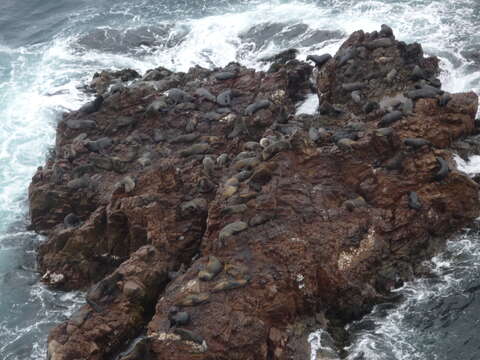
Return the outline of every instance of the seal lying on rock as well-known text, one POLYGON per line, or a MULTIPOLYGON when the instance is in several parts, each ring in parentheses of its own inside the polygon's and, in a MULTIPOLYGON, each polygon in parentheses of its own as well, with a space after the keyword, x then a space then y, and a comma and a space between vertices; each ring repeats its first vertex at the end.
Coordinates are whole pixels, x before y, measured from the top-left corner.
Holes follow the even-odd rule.
POLYGON ((95 98, 96 99, 83 105, 79 110, 79 112, 86 114, 90 114, 99 111, 104 101, 104 97, 100 95, 95 98))

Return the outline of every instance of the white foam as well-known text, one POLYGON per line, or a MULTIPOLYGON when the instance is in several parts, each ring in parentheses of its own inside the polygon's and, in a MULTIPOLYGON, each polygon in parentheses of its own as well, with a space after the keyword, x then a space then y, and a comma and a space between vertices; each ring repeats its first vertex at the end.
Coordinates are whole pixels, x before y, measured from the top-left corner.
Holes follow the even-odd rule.
POLYGON ((312 115, 316 113, 319 104, 319 100, 317 95, 315 94, 309 94, 305 100, 300 104, 299 105, 296 110, 296 115, 303 114, 307 114, 312 115))
POLYGON ((455 154, 454 159, 455 161, 459 170, 464 172, 470 175, 475 175, 480 173, 480 155, 474 155, 468 158, 468 161, 463 160, 460 156, 456 155, 455 154))

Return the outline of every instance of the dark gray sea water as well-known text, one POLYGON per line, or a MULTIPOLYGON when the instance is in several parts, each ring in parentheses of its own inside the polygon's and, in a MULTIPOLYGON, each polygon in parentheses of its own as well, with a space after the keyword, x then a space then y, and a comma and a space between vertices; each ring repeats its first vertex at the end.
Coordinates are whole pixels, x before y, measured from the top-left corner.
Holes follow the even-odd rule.
MULTIPOLYGON (((450 91, 480 90, 480 0, 366 0, 266 1, 252 0, 0 0, 0 360, 45 359, 47 331, 83 303, 82 293, 64 293, 48 290, 39 283, 39 276, 35 271, 35 249, 42 238, 26 230, 28 212, 26 198, 29 181, 37 166, 41 165, 48 149, 54 142, 56 120, 62 111, 78 108, 87 96, 78 89, 98 70, 130 67, 142 72, 160 65, 176 70, 185 70, 196 64, 207 67, 222 66, 234 60, 259 69, 258 58, 288 47, 299 47, 301 59, 309 53, 335 52, 348 33, 360 29, 377 31, 382 23, 391 24, 400 40, 421 42, 426 52, 441 57, 443 87, 450 91)), ((350 326, 352 343, 348 350, 350 360, 363 351, 366 359, 399 360, 428 359, 449 360, 480 359, 480 233, 466 230, 449 242, 446 251, 433 260, 434 278, 416 280, 397 291, 404 297, 400 303, 380 305, 365 319, 350 326)), ((317 331, 311 335, 313 352, 335 358, 335 351, 328 348, 328 335, 317 331)), ((472 174, 480 172, 480 160, 460 164, 472 174)), ((312 108, 308 102, 301 109, 309 112, 312 108)))

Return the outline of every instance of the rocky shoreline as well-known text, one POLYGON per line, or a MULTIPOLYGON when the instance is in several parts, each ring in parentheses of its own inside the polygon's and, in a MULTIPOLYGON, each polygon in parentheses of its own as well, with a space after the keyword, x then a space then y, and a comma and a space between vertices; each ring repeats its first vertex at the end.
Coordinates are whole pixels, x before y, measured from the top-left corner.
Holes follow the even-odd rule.
POLYGON ((421 45, 398 42, 387 25, 375 33, 354 32, 334 56, 309 56, 309 63, 296 60, 294 50, 266 60, 273 63, 268 72, 254 71, 234 62, 222 69, 208 70, 196 66, 186 73, 175 73, 160 67, 141 76, 133 70, 96 73, 90 86, 97 98, 76 111, 65 114, 58 125, 55 151, 33 177, 29 190, 32 229, 49 237, 39 250, 39 264, 45 282, 62 290, 87 289, 87 304, 49 333, 48 359, 59 360, 115 358, 137 335, 147 332, 122 359, 309 359, 308 333, 317 328, 333 329, 366 314, 372 305, 388 298, 392 289, 425 272, 423 262, 431 258, 447 237, 476 218, 479 212, 478 184, 456 169, 452 149, 462 139, 476 133, 475 118, 479 102, 476 93, 449 94, 440 89, 438 58, 424 57, 421 45), (318 94, 320 105, 316 115, 295 115, 297 103, 313 92, 318 94))

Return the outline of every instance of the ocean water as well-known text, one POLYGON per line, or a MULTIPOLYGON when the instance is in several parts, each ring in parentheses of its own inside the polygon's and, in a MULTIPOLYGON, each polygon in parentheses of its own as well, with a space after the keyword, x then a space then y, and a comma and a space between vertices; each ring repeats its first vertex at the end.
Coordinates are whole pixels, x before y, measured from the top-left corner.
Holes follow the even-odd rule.
MULTIPOLYGON (((298 47, 301 59, 310 53, 335 52, 348 33, 360 29, 377 31, 382 23, 390 24, 400 40, 421 42, 426 52, 441 57, 443 87, 450 91, 480 90, 480 2, 476 0, 321 0, 314 1, 204 0, 174 1, 170 0, 1 0, 0 5, 0 360, 45 359, 48 328, 63 320, 83 302, 82 294, 50 291, 41 285, 35 269, 35 249, 42 238, 28 231, 27 186, 36 168, 42 164, 49 148, 54 142, 56 122, 63 111, 77 108, 89 98, 80 89, 97 70, 131 67, 141 72, 159 65, 182 72, 197 64, 207 67, 223 66, 233 60, 261 70, 259 58, 289 47, 298 47)), ((480 359, 480 333, 475 330, 480 320, 479 310, 480 236, 476 230, 466 230, 448 243, 446 251, 434 259, 435 278, 417 280, 397 290, 404 298, 400 303, 382 305, 362 321, 351 325, 352 344, 348 349, 350 360, 363 352, 366 359, 480 359)), ((329 349, 328 334, 316 333, 311 335, 313 351, 335 358, 335 352, 329 349)), ((298 112, 310 112, 315 109, 315 98, 309 98, 305 104, 299 104, 298 112)), ((471 173, 480 172, 480 161, 460 164, 471 173)))

